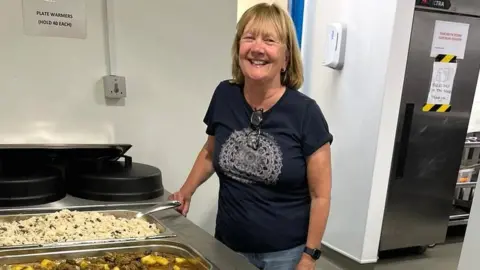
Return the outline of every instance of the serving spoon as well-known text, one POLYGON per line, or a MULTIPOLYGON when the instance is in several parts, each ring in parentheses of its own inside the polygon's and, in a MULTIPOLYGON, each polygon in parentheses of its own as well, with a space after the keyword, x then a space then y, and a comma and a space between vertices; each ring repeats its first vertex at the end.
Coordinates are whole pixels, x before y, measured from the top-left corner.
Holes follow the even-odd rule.
POLYGON ((157 212, 173 208, 178 207, 182 204, 178 201, 174 200, 170 200, 170 201, 163 202, 161 203, 146 209, 137 213, 135 217, 137 218, 141 218, 146 215, 157 212))

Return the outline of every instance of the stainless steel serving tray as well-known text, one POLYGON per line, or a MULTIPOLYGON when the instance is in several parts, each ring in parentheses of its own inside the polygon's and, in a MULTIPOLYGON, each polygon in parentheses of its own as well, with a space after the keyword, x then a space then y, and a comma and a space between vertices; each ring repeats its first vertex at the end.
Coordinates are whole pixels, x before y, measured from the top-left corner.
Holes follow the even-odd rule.
POLYGON ((76 246, 56 247, 46 247, 28 250, 4 251, 0 254, 1 269, 9 269, 13 265, 35 263, 41 262, 44 259, 56 260, 77 259, 88 257, 94 257, 103 256, 107 252, 123 253, 130 252, 142 252, 149 251, 167 253, 185 258, 196 262, 200 269, 205 270, 212 270, 217 269, 199 252, 189 245, 175 241, 169 241, 170 240, 146 240, 137 242, 121 243, 109 243, 85 244, 76 246))
MULTIPOLYGON (((65 246, 83 244, 88 244, 116 242, 121 242, 138 241, 150 239, 161 239, 165 238, 176 237, 176 234, 157 219, 151 215, 146 215, 140 218, 156 226, 160 230, 160 234, 146 237, 128 238, 117 238, 84 240, 37 244, 16 245, 6 246, 0 246, 0 254, 2 250, 20 249, 31 248, 46 247, 65 246)), ((6 215, 0 215, 0 222, 10 222, 28 219, 34 217, 41 217, 61 210, 63 209, 30 209, 19 213, 13 213, 6 215)), ((101 213, 105 215, 112 215, 119 218, 135 219, 136 214, 140 211, 130 210, 105 210, 103 207, 84 207, 75 209, 69 208, 71 211, 88 212, 94 212, 101 213)))

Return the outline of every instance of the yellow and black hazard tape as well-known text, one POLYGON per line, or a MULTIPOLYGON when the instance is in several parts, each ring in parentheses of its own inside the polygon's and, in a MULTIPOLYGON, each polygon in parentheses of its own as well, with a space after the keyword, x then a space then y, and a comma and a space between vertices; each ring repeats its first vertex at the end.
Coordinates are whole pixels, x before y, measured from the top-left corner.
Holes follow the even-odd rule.
POLYGON ((457 57, 454 55, 442 54, 436 55, 435 62, 450 63, 456 63, 457 61, 457 57))
POLYGON ((451 105, 447 104, 425 104, 422 109, 422 111, 427 112, 449 112, 451 109, 451 105))

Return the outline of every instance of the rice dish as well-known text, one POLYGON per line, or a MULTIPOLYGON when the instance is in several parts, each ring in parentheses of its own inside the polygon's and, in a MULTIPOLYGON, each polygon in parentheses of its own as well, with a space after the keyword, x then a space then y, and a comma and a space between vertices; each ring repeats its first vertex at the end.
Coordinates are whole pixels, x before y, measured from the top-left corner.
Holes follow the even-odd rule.
POLYGON ((0 222, 0 246, 4 246, 34 244, 42 244, 59 242, 89 240, 112 239, 153 236, 159 234, 160 230, 156 226, 141 219, 132 218, 132 219, 121 218, 96 212, 89 212, 71 211, 66 209, 54 213, 48 214, 42 217, 33 217, 28 219, 11 222, 0 222))

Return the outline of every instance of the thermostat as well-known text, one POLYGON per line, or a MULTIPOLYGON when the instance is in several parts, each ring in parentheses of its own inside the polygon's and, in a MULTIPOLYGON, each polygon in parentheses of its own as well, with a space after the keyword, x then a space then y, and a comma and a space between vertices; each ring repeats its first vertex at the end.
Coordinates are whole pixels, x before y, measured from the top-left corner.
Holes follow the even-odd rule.
POLYGON ((327 34, 325 47, 325 51, 324 60, 322 64, 331 68, 336 69, 342 69, 344 64, 345 51, 346 43, 346 26, 341 23, 329 23, 326 30, 327 34))

